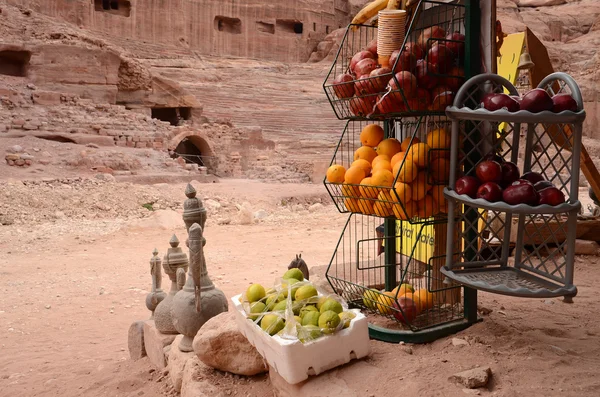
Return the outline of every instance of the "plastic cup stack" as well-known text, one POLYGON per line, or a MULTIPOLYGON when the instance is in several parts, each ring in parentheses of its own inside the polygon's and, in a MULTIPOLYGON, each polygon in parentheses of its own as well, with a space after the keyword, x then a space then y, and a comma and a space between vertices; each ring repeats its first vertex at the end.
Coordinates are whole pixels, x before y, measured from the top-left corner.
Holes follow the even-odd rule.
POLYGON ((400 49, 405 37, 405 28, 407 15, 405 10, 383 10, 378 12, 378 26, 377 41, 378 63, 384 66, 389 66, 389 59, 393 51, 400 49))

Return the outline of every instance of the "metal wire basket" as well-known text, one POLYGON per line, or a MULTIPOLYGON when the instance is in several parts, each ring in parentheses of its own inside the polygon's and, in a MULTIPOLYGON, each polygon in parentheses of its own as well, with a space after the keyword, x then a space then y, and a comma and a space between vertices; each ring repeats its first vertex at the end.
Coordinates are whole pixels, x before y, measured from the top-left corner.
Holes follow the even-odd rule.
POLYGON ((443 115, 445 107, 452 103, 455 94, 464 81, 465 43, 465 7, 462 1, 445 2, 421 0, 410 20, 403 45, 398 50, 397 57, 392 57, 388 67, 376 67, 378 62, 368 61, 360 66, 356 60, 362 60, 364 56, 377 60, 377 54, 365 53, 369 47, 374 51, 373 42, 377 36, 377 27, 364 25, 349 25, 335 59, 323 85, 326 94, 338 119, 362 120, 367 119, 380 120, 392 117, 429 114, 443 115))
POLYGON ((495 293, 525 297, 542 297, 565 296, 569 300, 578 292, 573 283, 574 251, 577 217, 581 204, 578 200, 582 123, 585 118, 580 90, 574 80, 564 73, 554 73, 542 81, 539 86, 550 94, 568 93, 576 100, 579 111, 547 112, 533 113, 522 110, 512 113, 505 109, 489 112, 479 105, 483 93, 508 91, 512 95, 518 93, 509 81, 497 75, 480 75, 469 80, 460 90, 453 106, 447 109, 447 114, 453 119, 450 185, 444 192, 449 201, 449 211, 458 211, 457 219, 449 218, 447 230, 454 230, 457 224, 462 225, 460 235, 448 237, 448 248, 458 239, 467 242, 460 255, 447 254, 446 263, 442 271, 447 277, 470 287, 495 293), (566 201, 560 205, 510 204, 501 201, 493 202, 457 193, 454 188, 458 175, 475 175, 477 159, 489 154, 498 155, 518 165, 524 172, 535 171, 566 195, 566 201), (513 244, 515 251, 514 258, 510 256, 513 244))

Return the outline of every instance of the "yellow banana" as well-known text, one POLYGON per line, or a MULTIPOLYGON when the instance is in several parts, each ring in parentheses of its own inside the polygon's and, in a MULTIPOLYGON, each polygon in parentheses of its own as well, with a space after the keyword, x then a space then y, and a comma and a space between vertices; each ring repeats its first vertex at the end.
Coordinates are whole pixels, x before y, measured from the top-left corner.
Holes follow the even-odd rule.
POLYGON ((396 10, 400 9, 401 5, 401 0, 389 0, 386 9, 391 10, 396 10))
POLYGON ((374 0, 366 5, 354 18, 352 21, 352 24, 362 24, 378 14, 379 11, 384 10, 387 6, 389 0, 374 0))

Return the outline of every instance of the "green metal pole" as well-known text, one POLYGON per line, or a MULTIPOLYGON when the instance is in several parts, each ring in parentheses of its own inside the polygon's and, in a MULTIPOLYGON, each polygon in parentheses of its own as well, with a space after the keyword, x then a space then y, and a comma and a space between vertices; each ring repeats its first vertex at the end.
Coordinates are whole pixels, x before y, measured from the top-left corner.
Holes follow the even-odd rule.
MULTIPOLYGON (((397 250, 396 243, 397 242, 396 235, 396 221, 395 217, 387 217, 384 221, 384 233, 385 245, 384 249, 385 271, 384 278, 385 276, 385 287, 386 291, 392 291, 397 285, 396 279, 397 275, 396 266, 396 254, 397 250)), ((390 134, 391 130, 390 125, 394 121, 384 121, 384 130, 385 138, 391 138, 390 134)))

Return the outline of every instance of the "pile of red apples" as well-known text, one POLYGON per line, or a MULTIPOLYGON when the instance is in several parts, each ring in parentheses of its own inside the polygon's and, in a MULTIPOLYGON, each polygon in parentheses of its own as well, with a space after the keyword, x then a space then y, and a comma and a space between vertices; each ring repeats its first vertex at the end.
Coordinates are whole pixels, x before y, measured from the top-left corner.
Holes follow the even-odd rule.
POLYGON ((565 202, 565 195, 550 182, 537 172, 526 172, 521 175, 520 171, 515 163, 509 161, 505 161, 499 156, 495 154, 488 154, 475 168, 476 176, 463 176, 457 180, 454 189, 459 195, 466 195, 474 199, 483 199, 493 203, 502 201, 510 205, 525 204, 531 206, 545 205, 556 206, 565 202))
POLYGON ((459 32, 446 33, 444 29, 437 25, 423 30, 417 41, 408 42, 403 49, 394 51, 389 60, 389 66, 378 65, 377 40, 371 41, 365 49, 355 54, 351 60, 347 71, 335 77, 333 84, 334 94, 340 99, 349 99, 350 110, 354 115, 363 117, 375 114, 397 113, 408 111, 443 111, 454 99, 454 95, 464 81, 464 70, 465 36, 459 32), (447 76, 442 78, 442 74, 447 76))
POLYGON ((544 111, 550 111, 556 113, 567 111, 578 112, 578 105, 574 98, 569 94, 563 93, 555 95, 551 97, 548 92, 540 88, 536 88, 528 92, 521 97, 517 96, 512 96, 502 93, 494 93, 486 94, 483 98, 482 107, 490 111, 505 109, 509 112, 516 112, 520 110, 528 111, 534 113, 538 113, 544 111))

